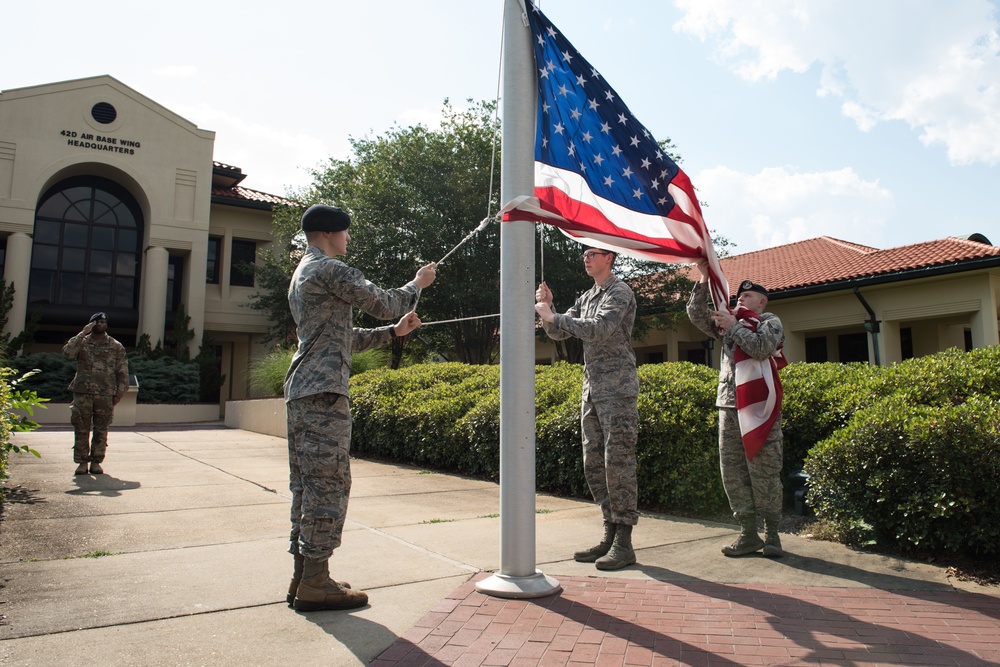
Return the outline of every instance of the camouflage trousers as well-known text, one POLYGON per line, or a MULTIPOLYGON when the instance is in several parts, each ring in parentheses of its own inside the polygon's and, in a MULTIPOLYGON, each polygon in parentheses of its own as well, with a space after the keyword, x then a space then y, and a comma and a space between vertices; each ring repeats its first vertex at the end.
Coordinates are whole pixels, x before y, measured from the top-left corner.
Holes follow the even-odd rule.
POLYGON ((75 433, 73 452, 74 463, 90 462, 100 463, 104 460, 107 446, 107 434, 113 420, 114 396, 74 393, 70 409, 71 420, 75 433))
POLYGON ((736 408, 719 408, 719 446, 722 481, 734 516, 738 519, 744 516, 756 513, 766 520, 780 520, 782 504, 782 488, 780 473, 783 463, 782 433, 780 416, 770 432, 761 450, 752 460, 748 459, 743 445, 736 408))
POLYGON ((340 545, 347 510, 352 480, 349 457, 351 434, 351 417, 348 397, 338 394, 322 393, 286 402, 290 480, 289 488, 292 493, 290 547, 289 551, 314 560, 327 560, 340 545))
POLYGON ((581 423, 584 473, 590 490, 596 503, 601 507, 604 520, 613 523, 636 525, 639 517, 637 509, 637 481, 636 448, 638 424, 637 398, 603 400, 597 402, 583 401, 581 407, 581 423))

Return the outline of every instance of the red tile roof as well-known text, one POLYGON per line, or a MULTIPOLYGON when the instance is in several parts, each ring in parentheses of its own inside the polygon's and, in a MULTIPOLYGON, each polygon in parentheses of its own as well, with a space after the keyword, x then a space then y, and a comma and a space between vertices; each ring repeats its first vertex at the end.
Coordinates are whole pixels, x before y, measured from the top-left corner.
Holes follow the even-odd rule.
POLYGON ((239 185, 246 177, 242 172, 241 168, 216 161, 214 160, 211 196, 215 202, 268 210, 275 204, 294 204, 291 201, 282 197, 247 188, 239 185))
POLYGON ((213 187, 211 193, 212 197, 217 197, 228 199, 241 200, 247 202, 256 202, 274 205, 275 204, 289 204, 293 203, 282 197, 254 190, 240 186, 234 186, 230 187, 213 187))
POLYGON ((881 250, 828 237, 820 237, 803 241, 722 259, 721 264, 728 280, 731 294, 735 294, 740 280, 750 279, 763 285, 771 291, 779 291, 837 282, 845 280, 880 276, 926 268, 947 266, 980 259, 1000 258, 1000 247, 964 238, 953 237, 881 250))

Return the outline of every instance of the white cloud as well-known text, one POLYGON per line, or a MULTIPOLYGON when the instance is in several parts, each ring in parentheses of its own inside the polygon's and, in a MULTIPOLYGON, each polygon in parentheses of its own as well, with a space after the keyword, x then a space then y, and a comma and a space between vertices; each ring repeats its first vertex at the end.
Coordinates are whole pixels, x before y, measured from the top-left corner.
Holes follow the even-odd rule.
POLYGON ((294 189, 310 184, 312 180, 307 171, 328 159, 332 152, 325 142, 317 136, 273 127, 206 106, 186 107, 181 106, 174 110, 199 126, 216 132, 214 160, 241 168, 247 177, 242 186, 276 195, 285 195, 288 188, 294 189))
POLYGON ((840 0, 675 0, 684 17, 673 28, 713 43, 716 58, 743 79, 753 82, 775 78, 784 71, 801 74, 816 66, 819 77, 818 95, 841 99, 841 112, 866 132, 881 122, 902 121, 914 129, 925 146, 942 146, 953 164, 1000 164, 1000 29, 996 4, 987 0, 910 0, 906 3, 883 0, 847 3, 840 0))
POLYGON ((882 229, 895 207, 893 194, 876 181, 865 181, 850 168, 826 172, 799 173, 785 168, 766 168, 755 174, 745 174, 726 167, 714 167, 693 176, 700 198, 709 203, 704 212, 709 229, 737 244, 734 252, 738 254, 821 236, 826 236, 877 247, 889 247, 882 237, 882 229))

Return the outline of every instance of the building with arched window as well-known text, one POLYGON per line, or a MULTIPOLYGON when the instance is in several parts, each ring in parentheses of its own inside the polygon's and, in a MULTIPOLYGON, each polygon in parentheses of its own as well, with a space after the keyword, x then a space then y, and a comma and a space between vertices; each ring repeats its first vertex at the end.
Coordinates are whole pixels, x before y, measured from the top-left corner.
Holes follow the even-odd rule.
POLYGON ((0 266, 5 281, 16 288, 5 331, 16 336, 34 316, 38 318, 39 329, 28 351, 56 351, 98 311, 107 312, 110 332, 130 349, 145 335, 152 345, 166 343, 181 305, 195 334, 188 351, 195 356, 206 332, 217 347, 225 377, 221 400, 246 397, 248 366, 268 328, 266 317, 246 307, 255 286, 244 264, 253 262, 259 249, 270 245, 271 210, 282 198, 242 187, 242 170, 213 160, 215 133, 197 126, 109 76, 88 78, 0 92, 0 266))

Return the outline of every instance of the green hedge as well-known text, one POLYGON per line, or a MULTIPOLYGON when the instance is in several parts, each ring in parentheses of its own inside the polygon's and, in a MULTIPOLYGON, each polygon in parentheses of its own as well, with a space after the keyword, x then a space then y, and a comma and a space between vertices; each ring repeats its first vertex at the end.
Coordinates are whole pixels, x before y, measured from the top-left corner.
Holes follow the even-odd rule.
MULTIPOLYGON (((181 362, 168 357, 152 359, 131 356, 128 361, 130 373, 138 378, 139 386, 138 403, 197 403, 200 397, 200 370, 197 362, 181 362)), ((22 386, 54 402, 72 402, 72 393, 67 389, 75 374, 76 362, 58 353, 38 353, 11 358, 5 363, 20 375, 36 368, 42 372, 27 379, 22 386)))
POLYGON ((780 372, 784 391, 782 410, 784 473, 801 470, 809 450, 817 443, 829 437, 839 429, 844 427, 858 409, 871 403, 876 380, 886 370, 866 364, 810 363, 795 363, 787 366, 780 372))
POLYGON ((132 358, 128 360, 130 373, 136 376, 139 386, 137 397, 137 403, 198 403, 200 398, 200 370, 197 363, 180 361, 167 357, 154 359, 142 358, 132 358))
POLYGON ((905 552, 970 554, 982 557, 1000 557, 1000 403, 994 398, 975 396, 957 405, 913 405, 902 392, 857 413, 847 426, 812 450, 805 469, 810 476, 809 501, 819 515, 832 523, 842 539, 849 542, 891 545, 905 552))
POLYGON ((867 406, 852 413, 844 426, 813 447, 806 460, 805 470, 810 477, 809 503, 846 541, 887 545, 909 553, 969 553, 983 557, 1000 556, 1000 346, 965 353, 954 349, 881 369, 855 388, 848 404, 867 406))
MULTIPOLYGON (((499 479, 499 367, 452 363, 414 366, 394 371, 379 368, 351 378, 354 430, 352 448, 355 454, 411 463, 495 480, 499 479)), ((640 505, 648 509, 694 513, 713 513, 726 507, 718 471, 715 398, 716 372, 706 367, 684 363, 641 366, 639 372, 641 381, 639 439, 637 445, 640 505)), ((559 364, 536 368, 536 487, 541 491, 583 497, 589 494, 583 474, 579 416, 582 366, 559 364)))

